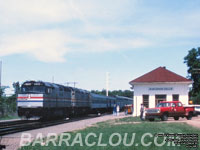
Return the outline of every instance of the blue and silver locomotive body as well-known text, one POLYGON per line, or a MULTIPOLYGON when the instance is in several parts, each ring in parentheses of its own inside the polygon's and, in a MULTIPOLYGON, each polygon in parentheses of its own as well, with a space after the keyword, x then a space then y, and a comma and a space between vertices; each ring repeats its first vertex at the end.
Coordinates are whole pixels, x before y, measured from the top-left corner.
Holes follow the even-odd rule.
POLYGON ((104 112, 112 110, 115 104, 119 104, 121 109, 128 104, 132 104, 132 100, 124 97, 110 97, 91 93, 85 90, 74 88, 53 83, 38 81, 27 81, 22 84, 20 94, 18 94, 17 103, 18 110, 18 114, 20 117, 24 117, 28 118, 33 117, 47 118, 58 117, 62 117, 62 118, 71 116, 96 112, 104 112))

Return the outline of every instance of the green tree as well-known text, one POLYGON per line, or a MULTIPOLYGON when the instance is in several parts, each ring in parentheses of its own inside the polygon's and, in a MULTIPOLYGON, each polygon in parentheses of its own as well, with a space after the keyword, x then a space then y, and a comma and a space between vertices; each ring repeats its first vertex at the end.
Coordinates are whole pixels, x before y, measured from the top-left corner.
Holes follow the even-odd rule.
POLYGON ((188 67, 188 78, 192 80, 193 82, 192 90, 190 94, 193 97, 195 97, 196 102, 200 103, 200 99, 198 100, 197 101, 197 97, 199 97, 200 91, 200 47, 196 49, 195 48, 191 49, 188 54, 184 59, 184 63, 186 63, 188 67))
POLYGON ((0 88, 0 117, 3 117, 11 115, 15 113, 17 109, 16 108, 16 104, 17 106, 16 101, 16 94, 13 95, 8 97, 5 96, 4 93, 5 88, 0 88))
POLYGON ((15 82, 13 83, 13 87, 15 90, 15 94, 18 94, 20 90, 20 86, 19 82, 15 82))
MULTIPOLYGON (((121 96, 132 98, 133 96, 133 91, 127 90, 121 91, 123 90, 115 90, 113 91, 109 91, 109 96, 118 96, 116 95, 121 96)), ((106 95, 106 91, 104 88, 102 91, 94 90, 90 91, 93 93, 102 95, 106 95)))
POLYGON ((8 114, 10 114, 15 113, 17 109, 16 97, 15 93, 14 95, 7 97, 6 98, 6 107, 7 105, 6 109, 8 114))
POLYGON ((4 116, 5 112, 5 98, 3 97, 3 93, 4 93, 2 89, 0 87, 0 116, 4 116))

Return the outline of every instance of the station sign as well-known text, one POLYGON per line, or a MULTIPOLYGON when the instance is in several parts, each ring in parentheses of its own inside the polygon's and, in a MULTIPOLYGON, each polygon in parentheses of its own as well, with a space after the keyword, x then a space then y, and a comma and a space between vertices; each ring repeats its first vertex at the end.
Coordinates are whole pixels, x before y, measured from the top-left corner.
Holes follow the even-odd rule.
POLYGON ((153 87, 149 88, 149 91, 172 91, 173 89, 173 87, 153 87))

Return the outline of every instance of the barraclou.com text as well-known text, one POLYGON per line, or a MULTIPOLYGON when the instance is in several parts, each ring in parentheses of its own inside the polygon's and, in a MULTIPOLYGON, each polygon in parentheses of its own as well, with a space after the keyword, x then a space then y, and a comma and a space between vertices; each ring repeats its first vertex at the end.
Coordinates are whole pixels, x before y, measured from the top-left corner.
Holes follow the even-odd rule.
POLYGON ((58 135, 55 133, 49 133, 49 134, 45 136, 41 133, 38 133, 36 137, 31 137, 33 136, 29 133, 22 133, 21 137, 20 146, 33 146, 37 145, 46 146, 52 145, 53 146, 63 146, 63 144, 66 146, 89 146, 87 147, 98 146, 102 147, 105 146, 110 146, 108 145, 115 147, 121 145, 129 147, 132 146, 137 146, 141 145, 145 147, 151 146, 153 144, 156 146, 161 147, 167 144, 167 146, 174 146, 176 145, 172 142, 166 142, 166 138, 159 139, 159 137, 155 136, 150 133, 146 133, 141 136, 140 135, 140 140, 137 144, 135 141, 136 133, 122 133, 124 134, 116 133, 112 133, 105 142, 103 133, 95 134, 97 133, 87 133, 89 134, 83 136, 81 133, 72 134, 68 133, 63 133, 58 135))

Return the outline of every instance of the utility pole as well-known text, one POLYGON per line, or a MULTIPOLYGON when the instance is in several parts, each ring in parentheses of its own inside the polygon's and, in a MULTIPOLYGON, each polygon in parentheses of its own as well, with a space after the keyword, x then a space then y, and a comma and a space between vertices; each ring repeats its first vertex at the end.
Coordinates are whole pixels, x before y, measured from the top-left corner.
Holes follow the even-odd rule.
POLYGON ((54 76, 52 76, 52 83, 54 83, 54 76))
POLYGON ((75 85, 78 83, 76 82, 74 82, 74 87, 75 89, 75 85))
POLYGON ((2 74, 2 61, 0 61, 0 90, 2 86, 2 80, 1 82, 2 74))
POLYGON ((67 82, 63 84, 67 84, 68 87, 71 83, 72 84, 74 85, 74 89, 75 87, 75 85, 79 83, 77 82, 67 82))
POLYGON ((110 95, 109 94, 109 72, 106 72, 106 96, 110 95))

